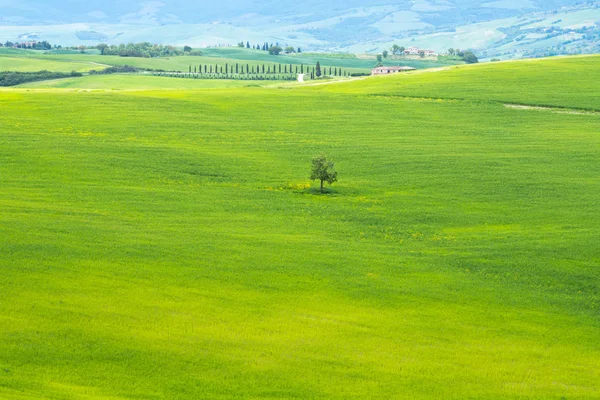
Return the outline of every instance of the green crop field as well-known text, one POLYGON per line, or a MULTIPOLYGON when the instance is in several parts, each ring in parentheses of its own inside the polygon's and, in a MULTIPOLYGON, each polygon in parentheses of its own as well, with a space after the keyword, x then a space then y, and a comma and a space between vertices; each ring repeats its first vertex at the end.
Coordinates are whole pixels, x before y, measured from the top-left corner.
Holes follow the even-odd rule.
POLYGON ((600 101, 599 56, 481 65, 315 86, 277 86, 175 90, 159 78, 134 76, 106 77, 107 90, 114 81, 152 79, 128 87, 155 89, 119 92, 21 88, 0 90, 0 266, 0 399, 600 399, 600 101), (321 195, 308 179, 311 157, 322 151, 335 159, 340 180, 321 195), (550 106, 554 109, 505 107, 506 102, 550 106))

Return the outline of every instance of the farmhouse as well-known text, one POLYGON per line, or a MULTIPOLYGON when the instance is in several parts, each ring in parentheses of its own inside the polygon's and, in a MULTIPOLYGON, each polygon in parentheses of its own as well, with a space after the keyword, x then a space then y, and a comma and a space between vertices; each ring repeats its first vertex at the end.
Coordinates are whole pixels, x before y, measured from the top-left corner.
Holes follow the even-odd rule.
POLYGON ((423 54, 423 56, 427 56, 432 57, 439 56, 437 55, 439 54, 432 50, 420 49, 418 47, 412 46, 407 49, 404 52, 405 55, 419 55, 423 54))
POLYGON ((405 55, 419 55, 419 48, 414 46, 411 46, 404 51, 405 55))
POLYGON ((371 75, 379 75, 395 73, 416 70, 416 68, 405 66, 390 66, 388 67, 385 66, 381 67, 377 67, 373 69, 372 70, 371 75))

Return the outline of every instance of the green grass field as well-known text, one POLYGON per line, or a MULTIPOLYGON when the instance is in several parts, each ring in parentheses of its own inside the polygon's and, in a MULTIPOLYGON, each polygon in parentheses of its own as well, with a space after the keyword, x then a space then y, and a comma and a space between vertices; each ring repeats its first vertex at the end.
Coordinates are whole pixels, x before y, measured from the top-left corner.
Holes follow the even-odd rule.
POLYGON ((598 56, 485 65, 308 87, 165 90, 160 79, 130 87, 158 86, 148 91, 92 92, 65 90, 5 89, 0 92, 0 230, 0 294, 0 398, 21 399, 569 399, 600 399, 600 236, 600 121, 598 115, 506 108, 504 102, 599 110, 598 56), (324 151, 336 160, 340 180, 323 196, 307 180, 311 156, 324 151))

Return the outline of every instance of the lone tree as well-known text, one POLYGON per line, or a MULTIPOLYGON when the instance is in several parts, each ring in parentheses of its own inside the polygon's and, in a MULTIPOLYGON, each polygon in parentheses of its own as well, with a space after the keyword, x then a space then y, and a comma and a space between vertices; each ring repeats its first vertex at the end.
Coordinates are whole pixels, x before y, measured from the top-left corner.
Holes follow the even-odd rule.
POLYGON ((322 194, 323 188, 324 182, 331 184, 337 181, 337 171, 335 171, 335 165, 333 161, 327 159, 327 155, 321 154, 312 158, 311 164, 312 166, 310 180, 320 180, 320 190, 322 194))

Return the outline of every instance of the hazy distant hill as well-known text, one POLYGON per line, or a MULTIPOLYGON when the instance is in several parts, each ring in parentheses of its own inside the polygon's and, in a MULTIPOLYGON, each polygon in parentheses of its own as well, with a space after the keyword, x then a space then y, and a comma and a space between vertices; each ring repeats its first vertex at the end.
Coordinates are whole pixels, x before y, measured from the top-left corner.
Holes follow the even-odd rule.
POLYGON ((0 40, 44 39, 63 44, 91 44, 99 42, 117 43, 132 41, 146 41, 200 46, 236 43, 241 40, 259 43, 266 41, 277 41, 319 50, 379 51, 394 42, 427 46, 439 51, 445 50, 449 46, 487 50, 490 55, 513 54, 517 45, 541 42, 540 46, 525 46, 515 52, 537 51, 556 47, 558 52, 565 41, 571 44, 583 38, 590 43, 579 45, 578 50, 593 48, 595 30, 579 32, 568 31, 582 26, 599 27, 598 3, 573 0, 418 0, 411 1, 369 0, 307 0, 302 2, 243 0, 235 0, 225 3, 212 2, 168 1, 131 2, 90 0, 85 2, 71 0, 29 1, 3 0, 0 18, 0 40), (528 26, 532 24, 538 24, 533 31, 528 26), (553 30, 548 38, 547 27, 553 30))
POLYGON ((286 19, 287 21, 299 23, 319 21, 324 18, 342 16, 356 8, 368 8, 386 6, 386 10, 370 10, 365 14, 373 15, 375 19, 382 15, 400 11, 411 11, 425 23, 434 25, 473 22, 497 18, 503 16, 512 16, 535 10, 549 10, 582 2, 574 0, 551 1, 541 0, 418 0, 414 1, 366 0, 308 0, 300 2, 293 2, 278 0, 268 2, 253 0, 232 0, 225 4, 218 2, 195 2, 178 0, 170 1, 125 2, 112 0, 105 1, 93 0, 84 2, 71 0, 63 1, 25 1, 7 0, 1 2, 3 19, 10 22, 44 23, 103 22, 114 23, 127 22, 188 23, 192 24, 220 20, 224 21, 238 18, 249 13, 286 19))

